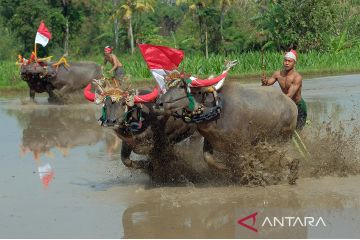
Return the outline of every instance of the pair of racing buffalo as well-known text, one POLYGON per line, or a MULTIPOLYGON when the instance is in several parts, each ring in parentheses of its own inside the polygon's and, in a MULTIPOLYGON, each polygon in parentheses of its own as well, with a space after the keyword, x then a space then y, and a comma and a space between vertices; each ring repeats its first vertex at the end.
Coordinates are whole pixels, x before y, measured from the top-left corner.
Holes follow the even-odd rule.
MULTIPOLYGON (((297 115, 297 108, 293 101, 275 88, 255 87, 245 87, 235 82, 228 82, 223 85, 227 72, 225 71, 216 82, 222 83, 210 86, 206 82, 213 83, 216 78, 204 80, 195 79, 189 82, 178 78, 166 91, 162 92, 156 87, 153 91, 141 90, 132 93, 113 86, 96 82, 96 93, 90 92, 91 84, 84 89, 84 95, 88 100, 103 104, 102 115, 100 119, 102 126, 113 128, 116 133, 123 141, 122 145, 121 156, 122 161, 128 168, 145 169, 151 166, 151 162, 145 160, 135 161, 130 159, 131 152, 147 155, 152 148, 161 151, 169 144, 180 142, 191 135, 197 130, 204 137, 203 148, 203 159, 212 168, 223 170, 229 169, 228 165, 214 157, 214 151, 227 153, 233 150, 241 150, 243 146, 256 145, 260 140, 273 141, 290 139, 296 127, 297 115), (186 115, 191 104, 198 110, 200 105, 206 109, 215 109, 215 114, 208 114, 209 118, 198 118, 186 115), (238 148, 230 150, 230 146, 238 148)), ((205 109, 202 114, 196 116, 203 116, 207 114, 205 109)))

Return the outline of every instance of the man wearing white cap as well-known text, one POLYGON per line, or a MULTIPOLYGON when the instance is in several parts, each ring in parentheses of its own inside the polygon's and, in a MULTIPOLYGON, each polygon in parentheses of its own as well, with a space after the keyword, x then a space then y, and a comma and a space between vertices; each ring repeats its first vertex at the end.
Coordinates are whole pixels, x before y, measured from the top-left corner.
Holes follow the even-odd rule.
POLYGON ((277 81, 282 91, 295 102, 298 108, 298 113, 297 124, 296 128, 300 130, 303 128, 306 122, 307 114, 307 109, 306 104, 301 95, 302 85, 302 77, 299 73, 295 71, 295 66, 297 59, 297 54, 295 50, 291 50, 285 54, 284 59, 283 66, 283 70, 274 72, 274 74, 268 79, 266 79, 266 75, 262 77, 262 84, 266 86, 272 85, 277 81))

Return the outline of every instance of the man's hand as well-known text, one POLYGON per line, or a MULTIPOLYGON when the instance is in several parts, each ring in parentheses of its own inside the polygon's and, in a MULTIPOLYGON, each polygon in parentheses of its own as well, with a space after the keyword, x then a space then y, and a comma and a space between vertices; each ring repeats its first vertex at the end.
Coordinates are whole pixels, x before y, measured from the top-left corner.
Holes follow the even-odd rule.
POLYGON ((262 86, 270 86, 274 84, 277 80, 277 76, 281 73, 278 71, 274 73, 271 77, 267 79, 265 75, 263 75, 261 79, 262 83, 262 86))
POLYGON ((265 85, 266 86, 268 81, 267 80, 266 76, 264 74, 261 78, 262 83, 263 87, 265 85))
POLYGON ((110 74, 114 71, 112 69, 107 72, 110 74))

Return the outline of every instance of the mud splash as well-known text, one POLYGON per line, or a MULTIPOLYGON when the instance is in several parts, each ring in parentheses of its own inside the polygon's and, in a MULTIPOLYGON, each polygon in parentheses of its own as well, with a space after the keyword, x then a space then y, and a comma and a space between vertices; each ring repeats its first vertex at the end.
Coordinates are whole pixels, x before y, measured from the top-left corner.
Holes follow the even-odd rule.
POLYGON ((339 123, 338 127, 334 127, 331 122, 324 122, 315 125, 306 131, 304 135, 304 140, 307 144, 309 151, 311 154, 311 158, 306 161, 304 161, 301 167, 301 176, 306 177, 335 176, 343 177, 360 173, 360 159, 359 155, 360 151, 359 147, 360 137, 360 126, 354 125, 350 131, 346 131, 343 121, 339 123))
POLYGON ((294 184, 298 178, 328 176, 335 176, 344 177, 350 175, 360 174, 360 150, 359 145, 360 139, 360 126, 354 121, 351 128, 347 122, 345 128, 342 122, 335 125, 331 121, 308 125, 300 135, 310 155, 305 159, 292 142, 278 143, 260 142, 256 145, 243 145, 239 148, 235 144, 228 149, 242 149, 226 153, 215 152, 216 158, 225 163, 229 167, 228 171, 221 172, 211 169, 203 162, 202 151, 202 136, 196 136, 178 145, 159 148, 154 148, 150 156, 153 166, 149 174, 154 184, 197 184, 210 183, 216 185, 227 185, 231 184, 251 186, 263 186, 284 183, 294 184))
MULTIPOLYGON (((202 145, 203 139, 199 136, 195 136, 179 145, 169 145, 161 150, 154 148, 150 156, 152 164, 152 169, 148 172, 153 182, 157 185, 166 184, 183 184, 188 185, 197 184, 226 185, 232 184, 249 185, 270 185, 288 181, 289 179, 296 180, 297 176, 297 171, 290 171, 291 164, 296 163, 296 160, 287 157, 287 148, 278 144, 272 144, 265 142, 261 142, 254 146, 251 145, 247 146, 242 145, 241 151, 233 151, 230 153, 225 153, 215 152, 215 157, 220 161, 225 162, 229 170, 221 171, 209 168, 203 160, 202 151, 202 145)), ((230 149, 241 149, 230 145, 230 149)))

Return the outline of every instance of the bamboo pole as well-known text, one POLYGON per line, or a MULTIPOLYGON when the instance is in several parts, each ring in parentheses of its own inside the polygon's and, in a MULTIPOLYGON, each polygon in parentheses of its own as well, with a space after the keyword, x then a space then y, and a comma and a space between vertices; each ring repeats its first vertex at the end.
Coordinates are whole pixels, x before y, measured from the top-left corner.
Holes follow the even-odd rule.
POLYGON ((37 46, 35 41, 34 47, 35 61, 37 58, 37 46))
POLYGON ((205 48, 206 54, 206 59, 208 59, 208 35, 207 30, 206 28, 205 35, 205 46, 206 50, 205 48))
POLYGON ((304 159, 308 160, 311 159, 311 155, 306 146, 302 140, 300 136, 296 130, 295 129, 295 134, 292 138, 293 142, 295 145, 297 149, 304 159))
MULTIPOLYGON (((263 46, 261 50, 262 58, 262 78, 265 77, 265 70, 264 55, 264 50, 263 46)), ((264 83, 262 83, 262 86, 264 86, 264 83)))

